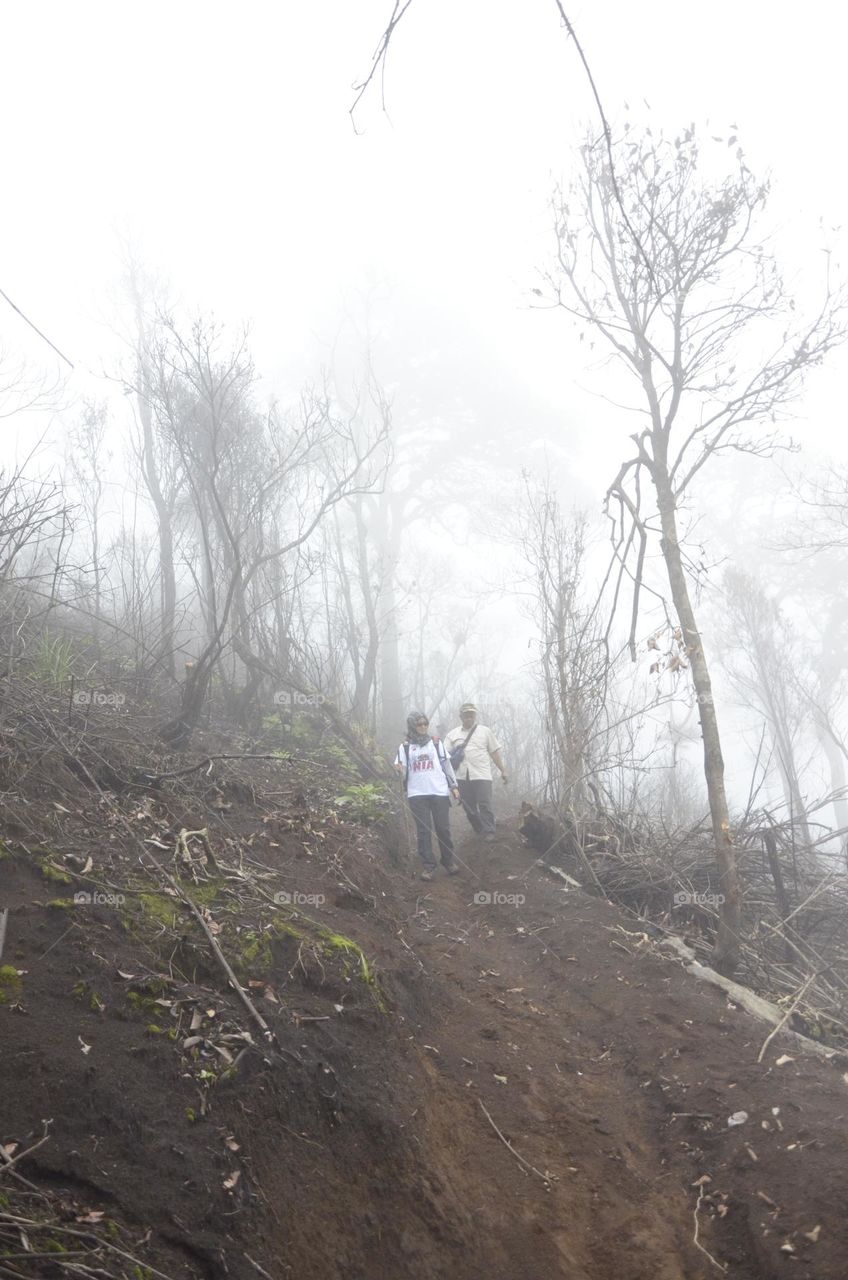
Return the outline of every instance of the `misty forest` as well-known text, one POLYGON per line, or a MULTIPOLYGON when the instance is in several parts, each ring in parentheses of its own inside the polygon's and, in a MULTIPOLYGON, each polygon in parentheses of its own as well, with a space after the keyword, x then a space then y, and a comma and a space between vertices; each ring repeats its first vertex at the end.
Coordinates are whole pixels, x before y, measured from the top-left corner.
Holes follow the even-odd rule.
POLYGON ((483 1280, 699 1280, 842 1279, 847 1274, 848 894, 848 464, 841 425, 848 354, 848 267, 833 168, 837 41, 819 4, 802 36, 771 7, 682 17, 664 1, 640 18, 618 0, 599 7, 374 0, 295 13, 295 6, 71 7, 36 0, 28 14, 8 12, 4 72, 9 142, 0 333, 0 1278, 140 1280, 483 1280))

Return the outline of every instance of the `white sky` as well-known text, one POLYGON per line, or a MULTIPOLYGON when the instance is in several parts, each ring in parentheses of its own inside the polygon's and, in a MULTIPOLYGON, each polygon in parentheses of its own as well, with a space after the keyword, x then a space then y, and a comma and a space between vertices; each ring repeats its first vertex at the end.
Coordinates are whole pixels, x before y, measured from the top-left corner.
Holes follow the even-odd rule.
MULTIPOLYGON (((390 122, 379 111, 379 85, 358 113, 359 137, 348 120, 352 84, 365 70, 392 6, 390 0, 248 3, 4 0, 0 70, 5 188, 0 215, 0 285, 78 365, 72 389, 97 393, 85 376, 109 361, 120 238, 129 237, 186 303, 212 309, 226 321, 250 320, 259 369, 295 385, 313 356, 310 334, 367 275, 407 280, 461 314, 528 383, 567 408, 581 401, 575 385, 593 380, 568 357, 564 322, 526 310, 526 292, 550 248, 545 202, 553 177, 567 170, 569 150, 594 112, 584 75, 551 0, 415 0, 392 41, 385 84, 390 122)), ((709 6, 659 0, 638 7, 628 0, 573 0, 568 7, 611 117, 646 114, 673 129, 693 120, 723 135, 734 122, 754 170, 773 169, 778 189, 775 209, 788 243, 810 246, 817 219, 838 225, 845 205, 843 90, 846 19, 835 5, 716 1, 709 6)), ((841 409, 836 370, 823 376, 809 412, 831 431, 841 409)), ((6 306, 0 313, 0 336, 36 351, 6 306)))
MULTIPOLYGON (((317 366, 316 332, 326 333, 344 297, 370 279, 397 281, 457 314, 516 378, 563 410, 563 440, 549 442, 553 459, 572 452, 568 424, 593 424, 583 436, 578 467, 600 500, 632 423, 579 389, 598 383, 571 346, 565 319, 528 309, 527 294, 551 249, 546 201, 587 121, 598 121, 585 76, 551 0, 415 0, 392 40, 386 78, 387 119, 374 85, 351 127, 352 83, 364 76, 393 0, 243 0, 226 4, 213 0, 3 0, 0 76, 4 189, 0 212, 0 285, 76 364, 68 393, 103 396, 108 386, 98 375, 115 360, 114 311, 122 238, 129 239, 183 302, 232 323, 250 322, 257 365, 285 395, 317 366)), ((773 217, 793 270, 817 265, 817 220, 838 227, 846 205, 844 67, 848 23, 843 9, 824 0, 722 0, 696 5, 678 0, 568 0, 566 9, 582 41, 610 118, 647 118, 675 132, 693 120, 707 134, 737 132, 752 169, 774 175, 773 217)), ((815 379, 795 434, 822 449, 844 450, 844 392, 848 355, 843 354, 815 379)), ((50 356, 0 299, 0 343, 51 363, 50 356)), ((22 446, 38 431, 34 419, 2 425, 22 446)))

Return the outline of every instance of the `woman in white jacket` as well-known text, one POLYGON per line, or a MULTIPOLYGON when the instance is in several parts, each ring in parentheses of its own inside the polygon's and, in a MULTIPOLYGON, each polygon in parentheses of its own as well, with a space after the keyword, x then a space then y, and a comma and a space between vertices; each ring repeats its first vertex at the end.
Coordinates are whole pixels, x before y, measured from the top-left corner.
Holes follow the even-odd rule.
POLYGON ((459 793, 456 778, 443 744, 429 734, 429 721, 424 713, 415 711, 407 717, 407 737, 399 747, 394 767, 403 778, 404 792, 416 823, 418 853, 423 865, 421 880, 432 880, 436 869, 432 845, 432 829, 435 828, 442 864, 450 876, 458 872, 450 830, 450 814, 451 794, 458 801, 459 793))

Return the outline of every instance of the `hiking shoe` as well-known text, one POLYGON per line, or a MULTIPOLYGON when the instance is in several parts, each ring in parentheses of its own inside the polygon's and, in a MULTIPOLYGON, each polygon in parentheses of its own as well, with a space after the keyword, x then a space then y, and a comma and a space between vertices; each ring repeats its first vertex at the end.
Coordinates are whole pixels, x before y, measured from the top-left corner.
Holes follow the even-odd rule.
POLYGON ((491 832, 484 835, 484 842, 489 843, 495 842, 496 838, 495 833, 491 832))
POLYGON ((432 881, 434 878, 434 873, 428 870, 424 870, 420 875, 420 879, 423 881, 432 881))
POLYGON ((459 874, 460 868, 456 865, 452 865, 446 868, 448 876, 454 876, 459 874))

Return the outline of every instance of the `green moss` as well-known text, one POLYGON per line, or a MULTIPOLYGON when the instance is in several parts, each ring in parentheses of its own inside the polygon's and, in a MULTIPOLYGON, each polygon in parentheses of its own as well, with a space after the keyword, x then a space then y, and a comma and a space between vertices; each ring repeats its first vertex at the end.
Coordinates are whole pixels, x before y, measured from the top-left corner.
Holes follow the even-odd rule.
POLYGON ((139 1012, 153 1012, 157 1010, 156 1000, 153 996, 145 995, 135 991, 131 991, 127 993, 127 1001, 133 1009, 139 1012))
POLYGON ((149 1023, 146 1028, 146 1034, 153 1036, 158 1036, 166 1034, 165 1029, 155 1023, 149 1023))
POLYGON ((175 916, 179 913, 181 906, 178 900, 164 893, 146 892, 138 895, 138 901, 145 915, 151 919, 169 928, 173 928, 175 916))
POLYGON ((0 987, 9 988, 15 990, 20 990, 21 984, 20 976, 16 968, 11 965, 4 965, 0 967, 0 987))
MULTIPOLYGON (((181 899, 164 892, 146 890, 135 895, 144 916, 150 921, 170 928, 174 927, 176 917, 190 910, 181 899)), ((226 883, 222 878, 187 886, 186 893, 196 903, 201 906, 208 906, 215 902, 226 883)))
POLYGON ((374 972, 362 947, 354 940, 346 936, 332 931, 319 922, 298 912, 296 917, 307 925, 309 929, 298 927, 285 917, 281 918, 279 913, 269 930, 260 935, 252 935, 266 950, 261 951, 267 969, 272 961, 271 942, 274 936, 290 935, 300 940, 306 939, 326 954, 340 953, 346 957, 345 970, 347 976, 349 969, 347 958, 355 959, 357 975, 369 987, 379 1009, 385 1013, 385 1004, 374 972))
POLYGON ((48 858, 44 858, 40 865, 41 872, 44 878, 55 883, 69 884, 73 881, 71 875, 51 862, 48 858))
POLYGON ((239 935, 243 944, 240 956, 236 957, 237 964, 242 968, 258 967, 264 969, 270 966, 272 957, 271 948, 271 939, 269 933, 259 933, 254 930, 248 930, 239 935))
POLYGON ((136 986, 139 991, 153 997, 158 997, 162 998, 166 996, 169 989, 168 981, 161 978, 151 977, 136 983, 136 986))
POLYGON ((198 904, 207 906, 214 902, 225 885, 225 881, 221 878, 192 885, 187 891, 192 899, 198 904))
POLYGON ((281 912, 277 912, 271 924, 260 930, 245 930, 228 943, 228 955, 234 957, 234 967, 241 972, 269 972, 273 962, 273 941, 286 936, 308 943, 328 955, 339 954, 345 956, 345 974, 350 972, 349 960, 354 962, 357 977, 367 984, 381 1012, 386 1010, 375 974, 362 948, 355 940, 335 932, 300 912, 296 912, 297 924, 281 912))
POLYGON ((49 908, 68 910, 74 908, 76 904, 74 903, 72 899, 62 898, 57 898, 48 901, 46 905, 49 908))
POLYGON ((196 1123, 197 1117, 195 1110, 191 1107, 187 1107, 185 1110, 186 1117, 190 1123, 196 1123))
POLYGON ((76 983, 72 990, 72 995, 76 998, 87 1002, 92 1011, 97 1012, 103 1012, 105 1008, 105 1003, 98 993, 91 988, 87 982, 81 980, 76 983))
POLYGON ((8 965, 0 966, 0 1005, 7 1003, 7 996, 16 996, 20 993, 22 984, 17 970, 14 966, 8 965))
POLYGON ((243 930, 235 939, 235 958, 236 968, 242 970, 267 972, 271 967, 273 960, 272 944, 277 937, 290 936, 302 941, 308 935, 284 918, 275 920, 272 924, 261 930, 243 930))

